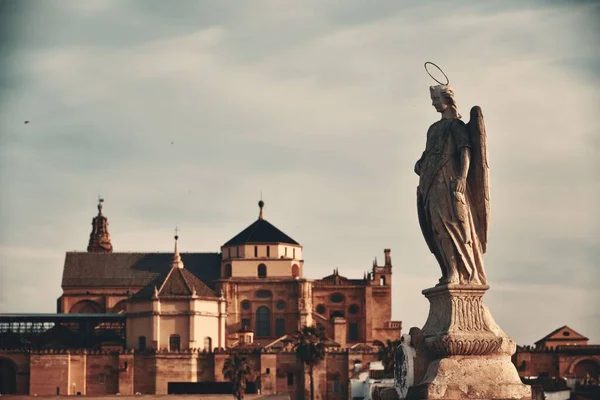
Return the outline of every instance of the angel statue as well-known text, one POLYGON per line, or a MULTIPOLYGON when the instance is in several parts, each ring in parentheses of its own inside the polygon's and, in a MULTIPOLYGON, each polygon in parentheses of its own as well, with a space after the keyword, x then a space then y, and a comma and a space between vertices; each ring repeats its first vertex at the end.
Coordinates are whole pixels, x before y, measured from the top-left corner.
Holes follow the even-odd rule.
POLYGON ((419 185, 417 189, 417 204, 420 227, 430 251, 434 254, 441 268, 442 274, 439 284, 457 284, 486 285, 483 256, 486 251, 489 214, 489 199, 488 170, 485 127, 481 110, 477 105, 471 109, 470 123, 466 124, 462 120, 457 108, 453 90, 447 83, 430 87, 432 104, 441 115, 441 119, 430 126, 427 135, 425 150, 415 166, 415 171, 419 178, 419 185))

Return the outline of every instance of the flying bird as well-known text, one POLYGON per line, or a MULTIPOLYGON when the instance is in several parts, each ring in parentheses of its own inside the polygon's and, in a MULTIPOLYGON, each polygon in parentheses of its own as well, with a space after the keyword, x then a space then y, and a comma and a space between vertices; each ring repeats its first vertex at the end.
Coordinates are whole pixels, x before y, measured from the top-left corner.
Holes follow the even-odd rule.
POLYGON ((29 124, 30 121, 25 121, 24 124, 29 124))

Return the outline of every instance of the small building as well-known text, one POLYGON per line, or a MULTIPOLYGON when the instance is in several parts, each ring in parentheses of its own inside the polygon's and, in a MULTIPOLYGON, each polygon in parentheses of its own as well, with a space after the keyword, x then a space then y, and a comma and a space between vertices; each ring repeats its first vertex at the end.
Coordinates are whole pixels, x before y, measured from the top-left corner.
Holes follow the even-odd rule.
POLYGON ((224 348, 225 344, 227 315, 225 299, 216 295, 216 293, 185 268, 178 250, 178 236, 175 236, 175 247, 171 268, 161 274, 132 296, 127 303, 126 311, 127 321, 127 335, 126 342, 127 348, 143 351, 147 349, 178 351, 185 349, 199 349, 210 352, 214 346, 224 348))
POLYGON ((589 339, 566 325, 557 329, 535 342, 535 346, 518 346, 516 353, 512 356, 512 360, 516 367, 520 377, 526 383, 532 385, 533 392, 539 394, 543 392, 547 399, 563 396, 567 392, 587 393, 593 391, 597 394, 600 375, 600 345, 589 344, 589 339))

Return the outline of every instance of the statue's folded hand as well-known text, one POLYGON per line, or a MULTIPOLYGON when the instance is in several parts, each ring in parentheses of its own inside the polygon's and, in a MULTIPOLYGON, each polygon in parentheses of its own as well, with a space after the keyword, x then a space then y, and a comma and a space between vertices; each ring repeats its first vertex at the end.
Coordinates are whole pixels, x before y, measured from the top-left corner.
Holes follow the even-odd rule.
POLYGON ((464 194, 466 186, 466 178, 463 178, 461 177, 453 181, 453 186, 454 191, 460 193, 460 194, 464 194))

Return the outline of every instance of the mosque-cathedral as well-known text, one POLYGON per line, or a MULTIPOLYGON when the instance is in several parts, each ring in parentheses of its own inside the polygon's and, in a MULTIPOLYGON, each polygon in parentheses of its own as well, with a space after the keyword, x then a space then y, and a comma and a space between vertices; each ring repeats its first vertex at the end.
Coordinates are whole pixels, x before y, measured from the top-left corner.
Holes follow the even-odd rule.
MULTIPOLYGON (((67 252, 62 277, 63 295, 58 298, 55 319, 47 315, 3 315, 0 322, 26 331, 37 323, 53 327, 35 338, 42 342, 25 352, 0 350, 0 356, 11 358, 18 370, 14 391, 18 393, 99 395, 106 394, 165 394, 180 391, 202 391, 203 384, 225 382, 221 371, 224 360, 234 351, 250 351, 255 370, 260 372, 254 388, 264 394, 286 392, 299 399, 303 398, 306 385, 303 368, 292 353, 290 335, 304 326, 316 325, 323 328, 329 341, 327 356, 316 375, 316 385, 326 398, 347 399, 349 395, 348 380, 357 365, 377 360, 377 350, 388 339, 400 339, 402 323, 391 319, 392 279, 391 250, 385 249, 383 266, 374 262, 370 271, 359 279, 347 279, 335 269, 331 275, 315 280, 304 278, 303 246, 264 218, 264 203, 261 199, 258 219, 222 245, 220 253, 180 253, 176 234, 173 253, 134 253, 114 251, 102 202, 98 203, 98 214, 93 219, 87 252, 67 252)), ((3 337, 3 349, 9 339, 3 337)))

